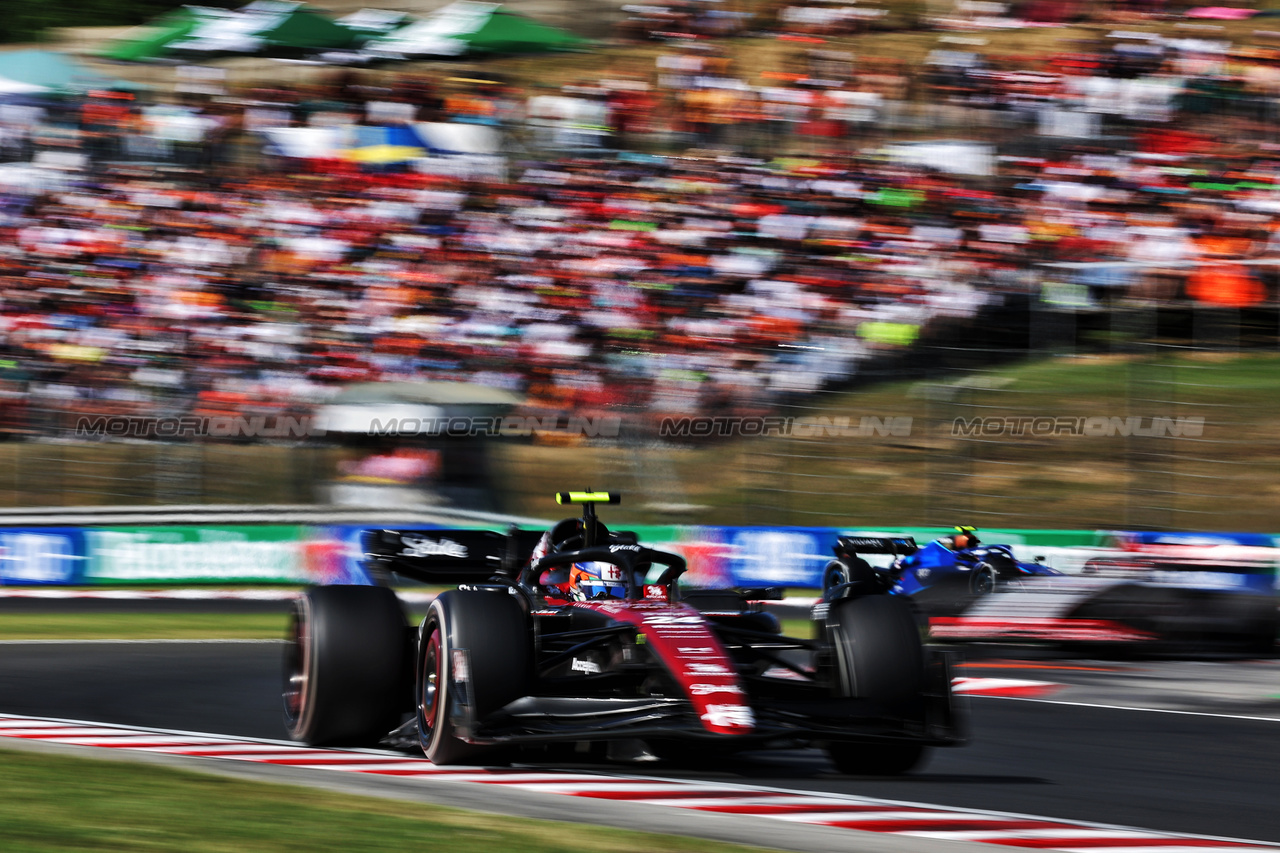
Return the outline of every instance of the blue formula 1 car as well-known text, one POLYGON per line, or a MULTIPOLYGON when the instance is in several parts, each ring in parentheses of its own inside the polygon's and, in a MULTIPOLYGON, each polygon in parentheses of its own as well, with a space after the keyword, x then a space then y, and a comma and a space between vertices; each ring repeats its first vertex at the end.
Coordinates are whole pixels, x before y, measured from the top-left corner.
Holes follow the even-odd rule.
POLYGON ((1007 545, 980 545, 972 528, 957 528, 955 533, 920 547, 909 537, 841 536, 824 573, 824 599, 834 597, 843 585, 867 587, 910 598, 919 618, 927 621, 934 641, 1027 641, 1095 645, 1129 644, 1163 653, 1231 650, 1272 655, 1280 624, 1276 595, 1280 588, 1280 561, 1274 548, 1216 546, 1202 547, 1121 542, 1122 548, 1094 548, 1081 573, 1068 576, 1041 563, 1018 560, 1007 545), (860 555, 888 555, 887 566, 874 567, 860 555))
POLYGON ((847 582, 876 583, 892 594, 909 596, 924 615, 946 615, 961 612, 980 597, 1018 585, 1020 581, 1034 577, 1055 576, 1061 573, 1042 563, 1020 561, 1006 544, 981 545, 973 527, 957 527, 956 532, 919 547, 912 537, 884 537, 840 536, 834 549, 835 557, 824 570, 823 591, 847 582), (886 567, 874 568, 861 555, 889 554, 896 558, 886 567))

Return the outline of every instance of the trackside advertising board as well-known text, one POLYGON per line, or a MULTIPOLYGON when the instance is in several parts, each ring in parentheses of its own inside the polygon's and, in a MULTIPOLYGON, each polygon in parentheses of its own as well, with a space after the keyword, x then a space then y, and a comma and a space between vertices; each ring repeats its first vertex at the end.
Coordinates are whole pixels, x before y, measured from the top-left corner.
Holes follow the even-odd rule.
MULTIPOLYGON (((833 558, 833 546, 840 535, 911 536, 921 545, 952 532, 952 528, 921 528, 747 527, 676 526, 634 528, 644 542, 681 554, 690 566, 683 579, 687 585, 702 587, 750 586, 820 587, 823 567, 833 558)), ((1062 556, 1066 550, 1094 545, 1100 535, 1096 531, 1002 530, 982 531, 984 542, 1013 545, 1017 553, 1029 560, 1036 556, 1062 556)), ((888 565, 891 555, 868 556, 873 564, 888 565)))
POLYGON ((69 585, 81 583, 87 557, 83 530, 70 527, 34 527, 30 528, 0 528, 0 582, 9 585, 69 585))
POLYGON ((93 528, 85 532, 88 562, 84 574, 84 582, 117 584, 186 582, 195 583, 260 582, 305 583, 309 580, 304 567, 305 528, 300 526, 246 525, 234 526, 187 527, 183 526, 93 528))
MULTIPOLYGON (((101 527, 0 527, 0 585, 252 584, 370 584, 364 565, 360 533, 366 528, 392 525, 220 525, 101 527)), ((629 527, 647 545, 681 554, 689 565, 682 582, 695 587, 760 586, 820 588, 822 569, 833 556, 832 548, 839 535, 913 536, 921 545, 950 531, 946 528, 728 527, 662 525, 629 527)), ((1172 544, 1275 546, 1278 538, 1263 534, 1159 534, 1085 530, 1071 531, 993 529, 980 531, 984 543, 1010 545, 1021 560, 1043 557, 1048 564, 1071 575, 1080 571, 1099 545, 1172 544)), ((873 564, 887 564, 891 555, 866 555, 873 564)))

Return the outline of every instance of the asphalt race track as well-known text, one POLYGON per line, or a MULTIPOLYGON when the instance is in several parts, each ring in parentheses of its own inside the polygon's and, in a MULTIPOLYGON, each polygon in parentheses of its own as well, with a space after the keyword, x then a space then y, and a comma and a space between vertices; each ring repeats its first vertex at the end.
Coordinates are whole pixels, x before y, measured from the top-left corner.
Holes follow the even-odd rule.
MULTIPOLYGON (((724 762, 711 772, 654 765, 579 764, 598 771, 740 783, 1108 823, 1166 831, 1279 842, 1280 764, 1280 660, 1104 662, 1039 658, 1028 660, 974 660, 957 671, 967 677, 993 677, 1044 685, 1041 700, 972 697, 972 744, 961 749, 936 750, 926 768, 904 778, 851 778, 839 776, 817 750, 759 753, 724 762)), ((278 713, 282 644, 275 642, 104 642, 0 642, 0 712, 275 739, 284 737, 278 713)))

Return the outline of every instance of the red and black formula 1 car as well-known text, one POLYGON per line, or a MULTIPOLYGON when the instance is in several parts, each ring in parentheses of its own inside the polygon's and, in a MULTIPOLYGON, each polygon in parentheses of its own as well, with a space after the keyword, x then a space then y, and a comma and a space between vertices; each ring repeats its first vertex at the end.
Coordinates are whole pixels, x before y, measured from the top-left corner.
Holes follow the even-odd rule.
POLYGON ((963 743, 963 720, 952 698, 948 659, 924 647, 908 601, 854 582, 830 589, 814 612, 810 637, 784 637, 777 619, 758 602, 781 594, 774 590, 680 591, 677 581, 686 566, 682 557, 643 546, 632 533, 608 531, 595 515, 596 502, 617 503, 614 493, 558 494, 560 503, 583 503, 583 517, 568 519, 546 532, 460 530, 369 530, 363 535, 370 569, 433 584, 459 584, 435 598, 420 626, 409 626, 395 591, 385 586, 326 586, 309 589, 297 602, 287 651, 284 696, 286 726, 292 738, 311 744, 371 745, 410 735, 434 763, 489 763, 521 746, 581 743, 627 744, 658 756, 802 745, 824 746, 843 773, 905 773, 919 762, 927 747, 963 743))

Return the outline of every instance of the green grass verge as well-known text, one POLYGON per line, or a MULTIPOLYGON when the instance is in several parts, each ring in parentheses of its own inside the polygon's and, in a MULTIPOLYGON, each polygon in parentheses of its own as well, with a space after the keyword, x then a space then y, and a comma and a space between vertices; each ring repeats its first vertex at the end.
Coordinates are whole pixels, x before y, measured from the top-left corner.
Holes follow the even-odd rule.
POLYGON ((185 853, 240 853, 244 851, 310 851, 321 850, 400 851, 431 848, 459 853, 509 851, 572 853, 576 851, 739 853, 761 849, 680 837, 476 814, 452 809, 382 800, 297 787, 232 780, 156 766, 0 751, 0 836, 6 853, 33 853, 79 851, 181 851, 185 853))
POLYGON ((287 617, 286 613, 132 613, 0 613, 0 640, 39 639, 280 639, 285 636, 287 617))
MULTIPOLYGON (((288 613, 134 613, 64 613, 0 614, 0 640, 105 639, 284 639, 287 627, 288 613)), ((418 624, 425 614, 408 614, 409 624, 418 624)))
POLYGON ((790 637, 809 638, 813 637, 813 631, 812 622, 807 619, 781 619, 783 634, 790 637))
MULTIPOLYGON (((287 625, 287 614, 265 613, 242 614, 224 613, 111 613, 66 614, 0 614, 0 640, 180 639, 284 639, 287 625)), ((803 619, 783 619, 783 631, 790 636, 808 637, 811 633, 810 623, 803 619)), ((423 614, 409 614, 410 625, 420 623, 423 614)))

